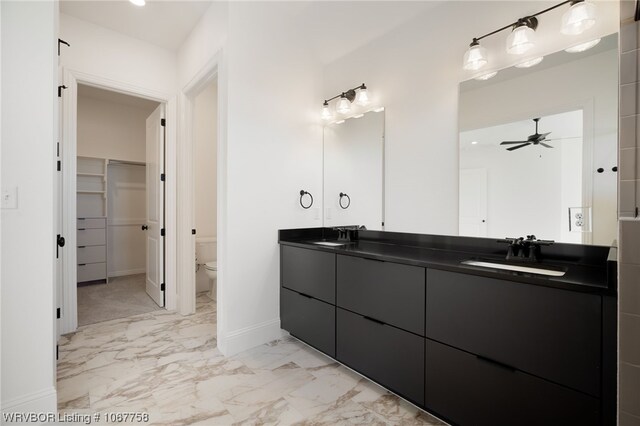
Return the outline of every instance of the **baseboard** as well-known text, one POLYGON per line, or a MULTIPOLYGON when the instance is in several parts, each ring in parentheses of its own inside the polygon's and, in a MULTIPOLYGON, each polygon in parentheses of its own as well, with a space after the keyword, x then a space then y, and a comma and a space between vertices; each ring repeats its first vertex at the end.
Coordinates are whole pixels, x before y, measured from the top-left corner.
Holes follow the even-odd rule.
POLYGON ((223 342, 219 342, 219 347, 225 356, 231 356, 252 348, 278 339, 282 337, 283 333, 280 327, 280 319, 276 318, 262 323, 231 332, 226 334, 223 342))
MULTIPOLYGON (((19 413, 57 413, 57 393, 55 387, 51 387, 46 389, 42 390, 6 401, 2 401, 1 406, 1 412, 6 413, 12 412, 19 413)), ((2 419, 3 423, 4 425, 4 419, 2 419)))
POLYGON ((139 274, 145 273, 147 269, 141 268, 143 269, 136 269, 117 271, 109 272, 108 276, 111 278, 125 276, 139 274))

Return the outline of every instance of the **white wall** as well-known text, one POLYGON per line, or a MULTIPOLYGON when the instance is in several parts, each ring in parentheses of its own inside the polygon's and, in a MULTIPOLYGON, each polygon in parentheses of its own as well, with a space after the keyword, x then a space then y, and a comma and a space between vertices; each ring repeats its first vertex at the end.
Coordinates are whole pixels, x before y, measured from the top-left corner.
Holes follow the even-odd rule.
POLYGON ((142 162, 146 162, 145 149, 146 119, 152 111, 127 105, 95 99, 91 97, 78 96, 77 146, 77 155, 82 156, 142 162))
MULTIPOLYGON (((458 82, 470 76, 462 71, 462 57, 472 38, 496 29, 518 17, 538 11, 556 3, 543 1, 470 2, 446 2, 418 16, 411 21, 324 67, 323 97, 330 97, 364 81, 378 104, 385 106, 386 160, 386 230, 424 233, 457 234, 458 224, 458 154, 457 150, 458 130, 458 82)), ((617 30, 617 4, 613 2, 598 2, 600 17, 597 28, 572 40, 577 41, 600 34, 609 34, 617 30)), ((557 25, 539 26, 537 53, 544 54, 558 50, 567 43, 568 38, 558 35, 557 25)), ((514 64, 515 59, 504 52, 506 33, 488 38, 483 44, 490 52, 491 67, 501 68, 514 64)), ((564 9, 544 15, 545 22, 558 21, 564 9)))
POLYGON ((0 2, 1 13, 2 91, 1 179, 3 187, 18 187, 18 209, 2 210, 1 239, 2 266, 1 277, 1 407, 3 412, 14 411, 55 412, 57 408, 55 385, 55 328, 54 283, 55 233, 53 216, 54 208, 55 145, 57 130, 57 57, 57 2, 0 2))

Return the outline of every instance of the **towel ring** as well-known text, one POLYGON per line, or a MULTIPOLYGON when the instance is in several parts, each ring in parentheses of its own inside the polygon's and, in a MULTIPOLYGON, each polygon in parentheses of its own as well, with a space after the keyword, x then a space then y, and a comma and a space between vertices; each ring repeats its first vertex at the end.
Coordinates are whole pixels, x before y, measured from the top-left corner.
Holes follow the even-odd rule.
POLYGON ((347 209, 350 205, 351 201, 349 195, 345 193, 341 192, 339 195, 339 204, 342 209, 347 209), (342 201, 343 197, 345 197, 347 198, 347 202, 346 206, 344 205, 343 205, 342 201))
POLYGON ((313 198, 312 194, 304 190, 300 190, 300 201, 299 199, 300 204, 303 209, 309 209, 313 204, 313 198), (309 195, 310 199, 310 202, 308 206, 305 206, 303 203, 303 199, 304 195, 309 195))

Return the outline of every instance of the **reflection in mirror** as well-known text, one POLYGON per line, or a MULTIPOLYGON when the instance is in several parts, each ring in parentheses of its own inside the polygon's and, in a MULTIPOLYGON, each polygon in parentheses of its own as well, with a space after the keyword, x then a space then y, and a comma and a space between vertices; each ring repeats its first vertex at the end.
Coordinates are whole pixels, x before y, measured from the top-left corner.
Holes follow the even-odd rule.
POLYGON ((510 68, 502 71, 492 80, 463 82, 460 87, 460 146, 459 235, 504 238, 533 234, 540 238, 572 243, 611 245, 616 236, 617 191, 616 187, 618 78, 617 34, 611 34, 592 50, 576 54, 562 51, 548 56, 540 65, 527 69, 510 68))
POLYGON ((325 126, 323 147, 324 197, 324 210, 323 223, 325 227, 352 225, 362 225, 371 230, 383 230, 384 177, 383 173, 384 151, 384 112, 378 109, 358 116, 325 126))

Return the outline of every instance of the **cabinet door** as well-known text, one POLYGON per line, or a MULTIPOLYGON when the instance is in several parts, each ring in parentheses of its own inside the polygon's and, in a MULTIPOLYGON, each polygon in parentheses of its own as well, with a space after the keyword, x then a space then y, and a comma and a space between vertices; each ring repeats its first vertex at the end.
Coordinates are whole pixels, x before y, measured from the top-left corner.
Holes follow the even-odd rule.
POLYGON ((426 350, 425 406, 454 424, 485 426, 514 426, 574 425, 587 426, 600 424, 599 401, 593 397, 535 377, 517 370, 509 369, 473 355, 427 339, 426 350))
POLYGON ((281 282, 282 286, 300 293, 306 294, 330 303, 335 304, 335 254, 315 250, 298 248, 287 246, 281 246, 281 282))
POLYGON ((393 391, 419 405, 423 404, 424 396, 424 338, 388 325, 375 322, 362 316, 337 308, 337 324, 336 355, 337 359, 357 371, 367 376, 393 391))
POLYGON ((425 316, 425 268, 354 257, 337 255, 337 302, 338 306, 424 336, 425 316))
POLYGON ((594 295, 457 273, 428 269, 427 274, 427 312, 426 335, 432 339, 477 354, 493 359, 535 375, 596 396, 600 394, 601 354, 601 298, 594 295))
POLYGON ((335 306, 326 303, 310 297, 301 295, 298 293, 281 287, 280 300, 281 308, 281 327, 289 332, 294 336, 325 353, 330 356, 335 358, 335 306))

